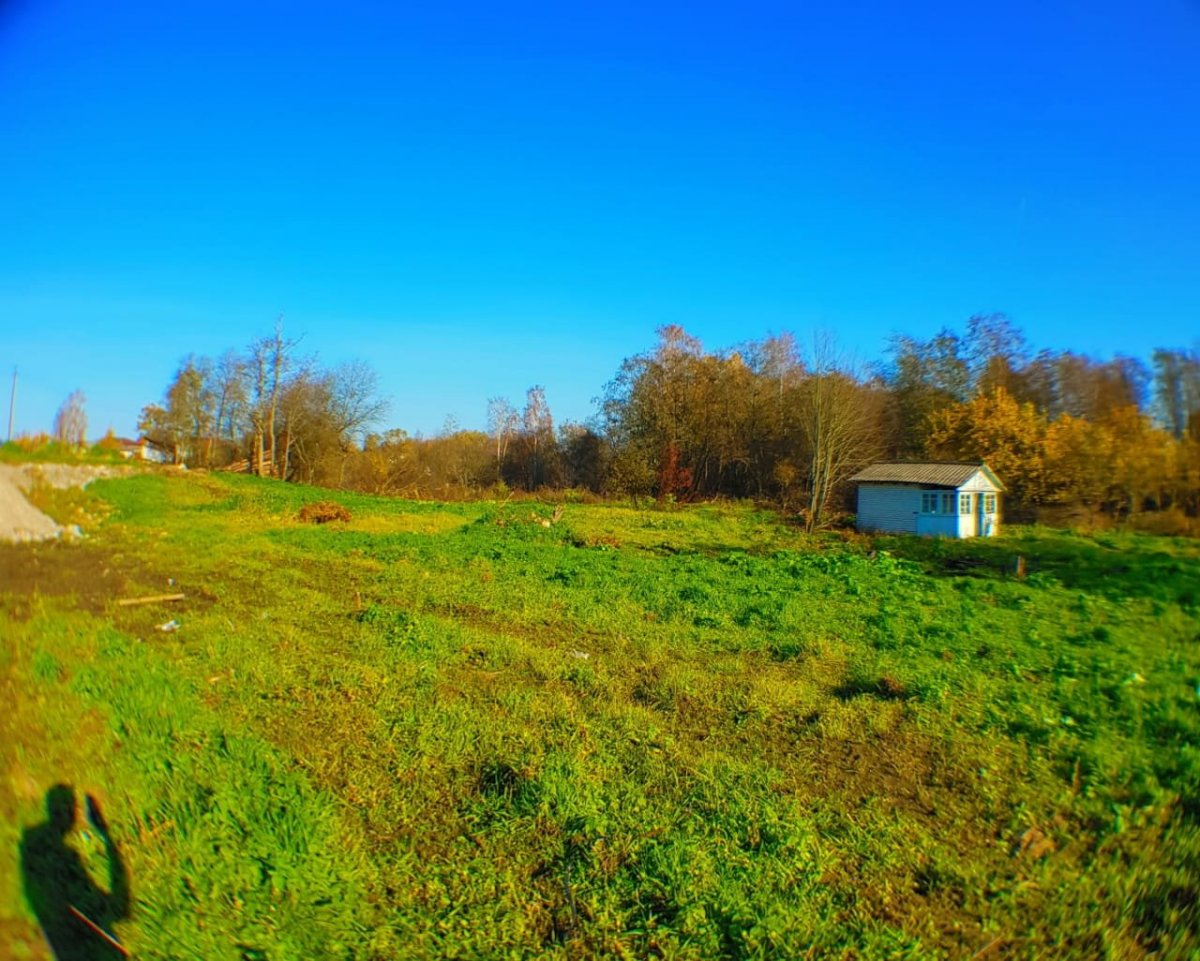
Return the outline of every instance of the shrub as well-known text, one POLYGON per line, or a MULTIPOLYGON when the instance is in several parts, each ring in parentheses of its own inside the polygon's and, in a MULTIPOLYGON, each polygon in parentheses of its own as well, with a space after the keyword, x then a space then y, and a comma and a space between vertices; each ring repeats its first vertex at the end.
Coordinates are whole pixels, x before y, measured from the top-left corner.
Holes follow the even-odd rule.
POLYGON ((1141 532, 1168 536, 1200 536, 1200 523, 1194 518, 1190 518, 1180 509, 1174 506, 1161 511, 1134 514, 1129 519, 1129 526, 1141 532))

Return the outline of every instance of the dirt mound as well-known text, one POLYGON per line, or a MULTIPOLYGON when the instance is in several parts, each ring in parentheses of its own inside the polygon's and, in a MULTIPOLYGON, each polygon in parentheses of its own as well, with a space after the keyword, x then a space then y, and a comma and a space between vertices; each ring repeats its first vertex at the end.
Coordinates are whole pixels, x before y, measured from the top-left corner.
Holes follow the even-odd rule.
POLYGON ((128 468, 101 466, 59 464, 19 465, 0 465, 0 542, 15 542, 38 541, 79 534, 76 527, 62 528, 49 517, 31 505, 23 494, 39 483, 58 488, 81 487, 100 477, 121 476, 130 472, 128 468))
POLYGON ((331 501, 321 501, 305 504, 299 512, 299 520, 307 523, 322 524, 334 521, 340 521, 347 522, 351 520, 351 512, 342 505, 331 501))

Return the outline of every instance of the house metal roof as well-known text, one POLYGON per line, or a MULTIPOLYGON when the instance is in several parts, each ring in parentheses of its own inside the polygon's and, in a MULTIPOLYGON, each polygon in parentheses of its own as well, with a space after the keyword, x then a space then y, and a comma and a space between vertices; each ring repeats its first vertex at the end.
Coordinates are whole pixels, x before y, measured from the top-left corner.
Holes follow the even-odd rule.
POLYGON ((935 462, 927 463, 892 462, 870 465, 849 479, 854 482, 920 484, 957 488, 966 482, 979 470, 1002 491, 1006 489, 1002 483, 984 462, 935 462))

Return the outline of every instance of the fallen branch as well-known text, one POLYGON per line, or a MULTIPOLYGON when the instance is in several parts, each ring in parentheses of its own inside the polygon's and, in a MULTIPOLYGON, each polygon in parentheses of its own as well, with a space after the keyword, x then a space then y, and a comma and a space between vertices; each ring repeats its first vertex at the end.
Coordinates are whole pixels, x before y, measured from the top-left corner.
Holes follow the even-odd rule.
POLYGON ((182 593, 177 593, 134 598, 124 598, 117 601, 118 606, 127 606, 183 600, 186 596, 182 593))
POLYGON ((71 914, 82 922, 90 929, 116 950, 126 957, 130 956, 129 950, 97 924, 72 905, 67 905, 71 914))
POLYGON ((1018 938, 1009 939, 1002 935, 996 937, 984 947, 971 956, 972 961, 986 957, 994 952, 1009 942, 1014 943, 1028 939, 1018 938))

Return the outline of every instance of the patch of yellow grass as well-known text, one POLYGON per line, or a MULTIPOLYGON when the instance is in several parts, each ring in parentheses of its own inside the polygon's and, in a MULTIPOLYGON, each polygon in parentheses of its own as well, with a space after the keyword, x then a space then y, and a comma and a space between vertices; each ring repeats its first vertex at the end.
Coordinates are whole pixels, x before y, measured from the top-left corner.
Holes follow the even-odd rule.
POLYGON ((470 523, 470 519, 457 514, 447 513, 415 513, 413 514, 398 514, 356 515, 350 523, 346 525, 346 529, 366 533, 378 534, 399 533, 413 533, 431 535, 446 533, 459 529, 470 523))

